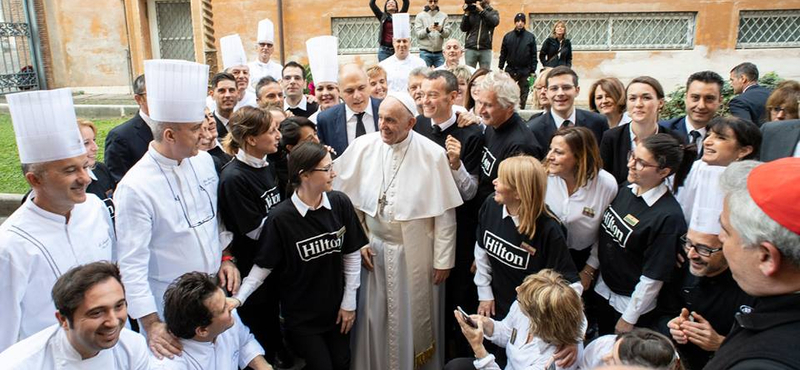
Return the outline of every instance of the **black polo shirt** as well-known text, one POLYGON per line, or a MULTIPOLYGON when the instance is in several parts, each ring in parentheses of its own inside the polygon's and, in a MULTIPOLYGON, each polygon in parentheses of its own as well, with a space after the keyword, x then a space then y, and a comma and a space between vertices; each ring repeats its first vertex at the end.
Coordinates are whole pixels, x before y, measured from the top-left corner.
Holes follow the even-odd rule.
POLYGON ((533 134, 519 115, 515 112, 509 119, 498 128, 486 127, 484 134, 484 145, 481 163, 481 171, 479 181, 478 197, 481 201, 494 191, 492 181, 496 178, 499 165, 504 159, 514 156, 523 154, 532 156, 540 160, 544 157, 544 151, 533 134))

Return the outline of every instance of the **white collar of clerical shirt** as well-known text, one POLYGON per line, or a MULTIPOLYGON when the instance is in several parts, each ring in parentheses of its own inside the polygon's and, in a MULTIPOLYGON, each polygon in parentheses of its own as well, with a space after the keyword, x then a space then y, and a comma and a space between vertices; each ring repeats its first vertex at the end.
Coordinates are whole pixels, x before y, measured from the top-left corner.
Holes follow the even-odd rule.
POLYGON ((509 213, 506 205, 503 205, 502 212, 502 219, 504 219, 508 217, 512 217, 511 218, 517 228, 519 225, 519 217, 514 215, 512 215, 509 213))
MULTIPOLYGON (((439 128, 443 131, 447 130, 450 127, 456 122, 456 118, 455 109, 451 108, 451 117, 442 123, 438 124, 439 128)), ((431 119, 431 123, 432 127, 438 125, 432 120, 434 119, 431 119)))
POLYGON ((322 200, 320 206, 316 208, 309 206, 302 201, 297 194, 297 191, 292 195, 291 200, 293 204, 302 217, 305 217, 308 211, 311 210, 313 211, 321 208, 325 208, 329 210, 332 209, 326 192, 322 192, 322 200))
POLYGON ((288 101, 288 97, 284 99, 284 105, 283 107, 284 111, 286 110, 298 108, 302 110, 307 110, 307 100, 305 95, 302 95, 302 97, 299 103, 295 106, 291 106, 288 101))
POLYGON ((235 157, 242 162, 252 167, 257 168, 261 168, 269 166, 269 163, 263 158, 258 158, 248 155, 243 149, 239 149, 235 157))
MULTIPOLYGON (((357 112, 353 111, 345 102, 346 116, 346 121, 349 121, 357 112)), ((368 103, 364 111, 365 115, 372 117, 372 101, 370 98, 366 98, 368 99, 368 103)))
MULTIPOLYGON (((553 119, 554 124, 557 130, 561 127, 563 123, 566 119, 562 118, 562 117, 554 112, 555 111, 550 110, 549 114, 550 113, 553 119)), ((573 107, 570 115, 567 119, 569 119, 571 123, 571 126, 575 126, 576 122, 576 111, 578 110, 573 107)))
POLYGON ((663 182, 655 187, 640 195, 637 194, 639 188, 637 184, 632 184, 628 185, 634 195, 642 198, 649 207, 650 207, 655 203, 665 194, 669 191, 669 190, 665 182, 663 182))
MULTIPOLYGON (((183 161, 178 161, 167 157, 158 152, 153 145, 151 141, 150 146, 147 154, 156 162, 156 164, 160 166, 173 167, 179 166, 183 161)), ((188 158, 185 159, 188 160, 188 158)))

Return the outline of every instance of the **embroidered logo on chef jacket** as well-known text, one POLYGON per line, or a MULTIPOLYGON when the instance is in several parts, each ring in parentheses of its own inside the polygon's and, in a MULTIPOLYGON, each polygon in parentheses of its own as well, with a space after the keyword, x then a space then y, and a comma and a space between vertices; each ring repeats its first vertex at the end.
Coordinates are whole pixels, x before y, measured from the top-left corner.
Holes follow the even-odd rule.
POLYGON ((340 230, 333 232, 321 234, 301 241, 296 242, 298 253, 301 259, 306 262, 323 256, 332 253, 340 253, 343 245, 343 238, 346 230, 344 226, 340 230))
POLYGON ((217 180, 218 182, 218 177, 214 176, 209 176, 209 177, 202 179, 201 182, 203 187, 216 189, 216 184, 214 184, 217 180))
POLYGON ((632 232, 631 227, 624 220, 624 219, 617 214, 613 207, 609 207, 604 214, 602 224, 603 228, 617 243, 621 248, 626 248, 626 244, 632 232))
POLYGON ((267 211, 280 202, 280 195, 278 191, 277 186, 274 187, 266 191, 261 195, 261 199, 263 199, 265 203, 265 208, 267 211))
POLYGON ((97 244, 97 247, 100 249, 105 249, 110 247, 112 243, 112 242, 110 238, 106 238, 101 242, 97 244))
POLYGON ((489 148, 483 147, 483 156, 481 160, 481 167, 483 172, 485 176, 490 177, 495 163, 496 159, 488 149, 489 148))
POLYGON ((483 242, 484 240, 483 246, 487 253, 501 262, 513 268, 523 270, 527 269, 531 254, 527 251, 504 240, 498 236, 488 231, 485 230, 483 242))

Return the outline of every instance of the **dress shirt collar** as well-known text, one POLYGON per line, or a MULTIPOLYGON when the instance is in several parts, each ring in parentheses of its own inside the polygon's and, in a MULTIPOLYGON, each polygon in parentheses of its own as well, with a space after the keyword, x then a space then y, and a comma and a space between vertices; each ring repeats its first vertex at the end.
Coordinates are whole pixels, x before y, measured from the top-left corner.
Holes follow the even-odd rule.
MULTIPOLYGON (((556 130, 560 129, 565 119, 551 110, 550 110, 549 114, 550 113, 553 119, 556 129, 556 130)), ((573 107, 570 116, 566 119, 569 119, 571 123, 571 127, 576 125, 576 111, 578 110, 573 107)))
POLYGON ((650 207, 659 200, 662 196, 668 192, 668 188, 665 182, 662 181, 662 183, 655 187, 640 195, 637 194, 639 187, 637 184, 632 184, 628 185, 634 195, 643 199, 648 206, 650 207))
POLYGON ((707 129, 705 126, 701 128, 697 129, 694 127, 691 121, 689 116, 687 115, 684 120, 685 122, 685 126, 686 132, 689 137, 691 137, 690 132, 695 131, 699 132, 701 136, 700 135, 699 141, 700 139, 701 143, 704 138, 707 131, 707 129))
POLYGON ((298 108, 304 111, 308 110, 307 109, 307 100, 305 95, 302 95, 302 97, 299 103, 295 106, 291 106, 289 103, 288 97, 284 99, 284 105, 283 107, 284 111, 291 109, 295 109, 298 108))
MULTIPOLYGON (((443 122, 439 124, 438 125, 442 132, 443 131, 444 131, 451 127, 456 121, 456 118, 455 109, 451 108, 451 114, 450 118, 443 122)), ((437 125, 438 124, 433 121, 433 119, 431 119, 431 123, 432 127, 437 125)))
POLYGON ((503 205, 502 210, 502 219, 504 219, 508 217, 512 217, 511 218, 517 228, 519 225, 519 217, 517 216, 512 215, 509 213, 506 205, 503 205))
POLYGON ((326 192, 322 192, 322 200, 320 206, 316 208, 313 208, 302 201, 297 194, 297 191, 292 195, 291 200, 293 204, 302 217, 305 217, 308 211, 311 210, 313 211, 321 208, 325 208, 329 210, 332 209, 326 192))
POLYGON ((155 131, 155 122, 146 114, 140 109, 139 111, 139 115, 142 119, 152 131, 155 131))
MULTIPOLYGON (((345 103, 346 115, 346 121, 350 121, 356 113, 360 113, 353 110, 345 103)), ((372 102, 371 98, 368 98, 368 103, 364 111, 365 115, 372 117, 372 102)))
POLYGON ((260 168, 267 167, 269 164, 265 158, 258 158, 248 155, 243 149, 239 149, 236 154, 236 159, 252 167, 256 168, 260 168))
POLYGON ((619 122, 618 122, 617 126, 619 126, 630 123, 632 120, 630 116, 629 116, 627 112, 623 112, 619 122))
POLYGON ((229 120, 228 118, 225 118, 218 114, 218 113, 215 109, 214 115, 219 121, 223 123, 223 124, 227 129, 229 120))
POLYGON ((88 168, 87 169, 88 176, 93 180, 91 181, 97 181, 97 177, 96 176, 93 172, 92 169, 88 168))

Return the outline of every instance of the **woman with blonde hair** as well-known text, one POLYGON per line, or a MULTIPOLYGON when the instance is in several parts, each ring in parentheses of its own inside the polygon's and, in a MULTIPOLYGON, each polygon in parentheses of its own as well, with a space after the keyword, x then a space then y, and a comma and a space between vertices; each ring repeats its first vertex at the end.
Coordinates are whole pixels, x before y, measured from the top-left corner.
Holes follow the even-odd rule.
POLYGON ((559 20, 554 24, 551 36, 546 39, 543 44, 540 52, 539 57, 543 67, 555 67, 563 65, 570 67, 572 66, 572 53, 571 42, 566 36, 567 29, 565 22, 559 20))
POLYGON ((549 73, 552 68, 543 68, 538 75, 537 75, 532 88, 533 92, 533 97, 535 105, 537 109, 541 109, 542 111, 535 114, 530 117, 530 121, 531 120, 549 111, 550 107, 550 103, 547 97, 546 79, 549 73))
POLYGON ((538 160, 530 156, 509 157, 500 163, 498 176, 493 182, 495 193, 485 200, 479 212, 478 238, 474 251, 477 271, 474 280, 478 290, 479 302, 478 315, 504 317, 508 312, 516 297, 515 287, 521 283, 526 276, 551 267, 562 274, 580 290, 578 275, 568 251, 562 227, 557 218, 548 211, 545 201, 547 178, 545 169, 538 160))
POLYGON ((575 266, 581 268, 580 279, 584 290, 588 289, 589 285, 599 264, 597 257, 598 237, 602 214, 617 194, 618 186, 614 177, 603 169, 598 147, 595 137, 591 131, 582 127, 571 127, 558 130, 551 139, 550 148, 545 161, 545 166, 548 172, 546 202, 550 209, 566 227, 568 248, 575 266))
POLYGON ((388 92, 387 73, 385 69, 378 65, 370 66, 366 71, 367 75, 371 93, 370 94, 373 98, 378 99, 384 99, 388 92))
POLYGON ((591 111, 604 115, 608 119, 609 128, 613 128, 619 126, 629 123, 631 120, 626 111, 626 104, 625 87, 619 79, 611 77, 599 79, 591 85, 589 92, 589 105, 591 111))
POLYGON ((483 344, 484 337, 499 346, 504 347, 508 360, 507 369, 574 369, 576 364, 561 367, 556 359, 559 348, 576 346, 582 341, 584 324, 582 300, 579 295, 560 274, 551 269, 544 269, 535 274, 528 275, 516 288, 517 297, 508 314, 501 322, 481 315, 471 315, 466 317, 458 311, 454 312, 463 333, 473 349, 475 358, 457 358, 446 365, 445 370, 472 369, 501 369, 495 361, 495 355, 488 353, 483 344), (470 325, 468 320, 475 325, 470 325))
POLYGON ((97 129, 93 122, 86 120, 78 119, 77 123, 86 149, 89 167, 87 171, 91 179, 90 183, 86 189, 86 193, 92 193, 99 197, 106 205, 110 213, 112 220, 114 219, 114 206, 112 198, 116 185, 110 172, 104 163, 97 161, 96 157, 98 150, 98 146, 96 142, 97 129))
POLYGON ((787 120, 798 119, 798 106, 800 103, 800 83, 793 80, 788 80, 779 84, 775 90, 770 95, 766 103, 767 113, 769 116, 769 122, 787 120))

